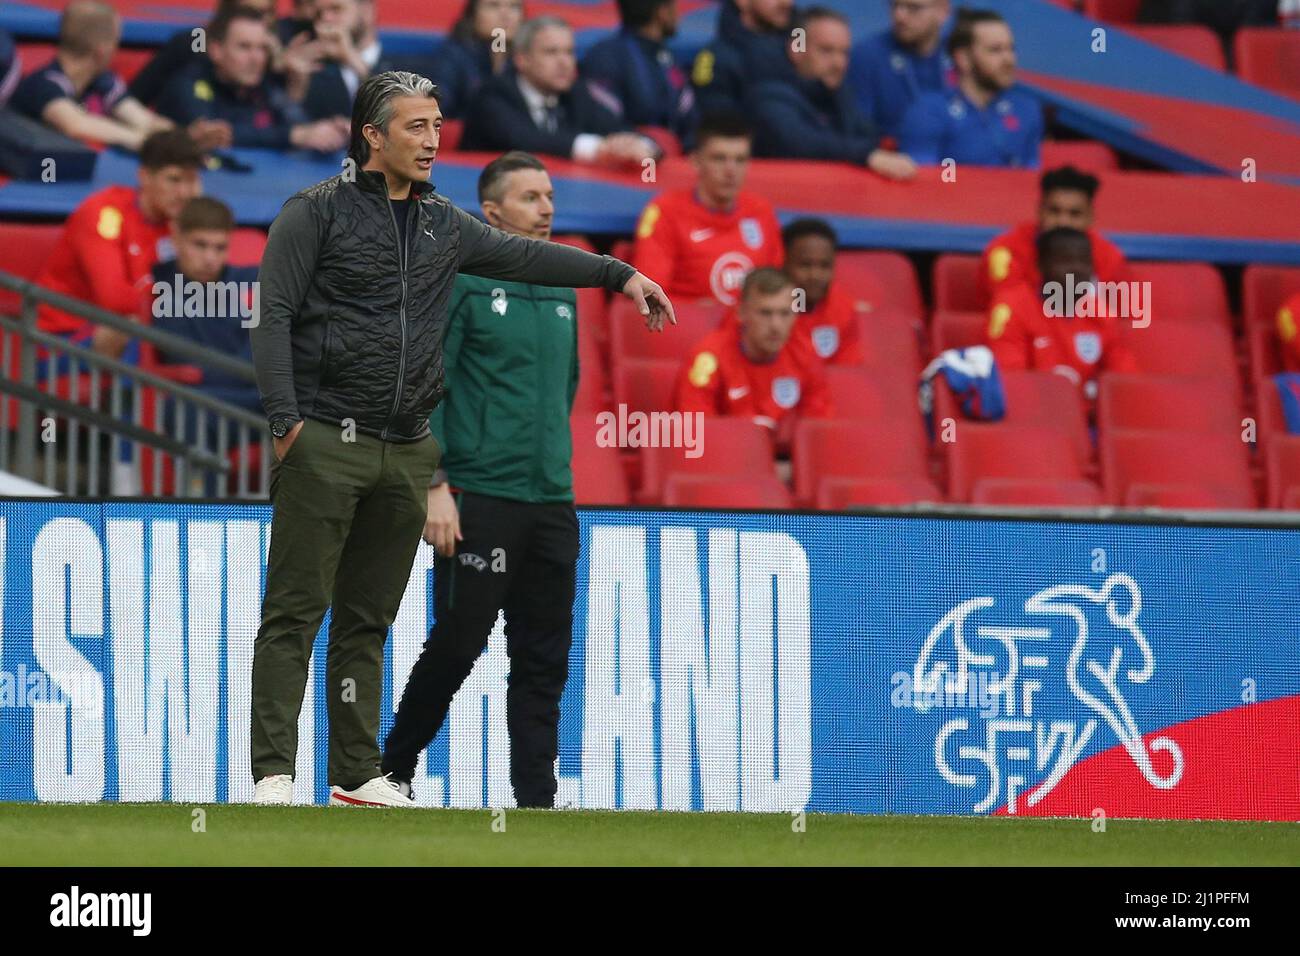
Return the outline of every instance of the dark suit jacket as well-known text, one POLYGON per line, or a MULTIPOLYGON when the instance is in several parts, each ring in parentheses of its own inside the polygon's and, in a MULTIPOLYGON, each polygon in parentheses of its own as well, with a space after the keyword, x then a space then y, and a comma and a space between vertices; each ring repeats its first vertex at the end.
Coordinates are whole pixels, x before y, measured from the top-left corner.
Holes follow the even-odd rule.
POLYGON ((559 98, 558 109, 560 116, 558 130, 553 133, 535 125, 513 70, 508 70, 484 83, 469 109, 461 147, 465 150, 498 151, 517 149, 567 158, 571 156, 574 141, 579 133, 609 134, 633 129, 612 112, 594 98, 580 78, 571 90, 559 98))
MULTIPOLYGON (((342 70, 337 63, 327 62, 312 76, 303 103, 303 110, 311 121, 337 116, 351 117, 353 97, 349 93, 342 76, 342 70)), ((431 76, 433 69, 432 58, 412 55, 391 55, 381 49, 380 57, 371 73, 399 70, 410 71, 427 77, 431 76)))

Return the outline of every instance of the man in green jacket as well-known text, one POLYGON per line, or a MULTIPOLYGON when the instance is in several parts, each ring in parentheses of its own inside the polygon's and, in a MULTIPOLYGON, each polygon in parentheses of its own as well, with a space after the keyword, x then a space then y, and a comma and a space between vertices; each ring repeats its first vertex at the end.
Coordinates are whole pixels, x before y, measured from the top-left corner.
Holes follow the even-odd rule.
MULTIPOLYGON (((572 481, 569 417, 579 377, 575 291, 461 275, 454 284, 444 356, 446 394, 429 421, 444 454, 430 489, 424 539, 435 547, 435 625, 410 675, 383 756, 382 770, 408 793, 418 758, 444 723, 452 698, 486 646, 500 609, 504 611, 510 670, 507 698, 511 780, 519 807, 550 807, 554 805, 559 703, 567 675, 579 540, 572 481)), ((552 186, 544 165, 530 154, 512 150, 490 163, 479 178, 478 194, 486 221, 499 229, 532 238, 549 239, 553 215, 552 186)))

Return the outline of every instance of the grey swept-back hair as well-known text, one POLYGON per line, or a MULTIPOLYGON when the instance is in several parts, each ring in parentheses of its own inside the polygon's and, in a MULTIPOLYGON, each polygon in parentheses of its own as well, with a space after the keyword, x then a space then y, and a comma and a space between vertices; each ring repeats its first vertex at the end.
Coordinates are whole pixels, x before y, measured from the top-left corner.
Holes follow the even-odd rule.
POLYGON ((385 132, 395 112, 393 102, 395 98, 405 96, 433 98, 438 100, 439 92, 433 81, 414 73, 405 71, 390 71, 370 75, 363 83, 358 90, 353 106, 349 155, 360 168, 370 159, 370 146, 361 132, 366 125, 372 125, 385 132))
POLYGON ((527 20, 518 27, 512 45, 515 50, 525 52, 530 51, 534 41, 539 33, 548 28, 558 28, 572 33, 572 28, 569 23, 560 17, 552 15, 542 15, 527 20))

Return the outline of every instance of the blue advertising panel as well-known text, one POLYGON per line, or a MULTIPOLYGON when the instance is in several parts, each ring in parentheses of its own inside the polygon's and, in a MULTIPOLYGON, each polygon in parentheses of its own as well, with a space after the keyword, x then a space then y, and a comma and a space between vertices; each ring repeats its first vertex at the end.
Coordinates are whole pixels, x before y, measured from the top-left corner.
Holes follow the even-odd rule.
MULTIPOLYGON (((930 516, 608 510, 581 510, 582 536, 572 653, 560 724, 559 799, 581 807, 890 814, 985 814, 1300 819, 1300 529, 930 516)), ((251 798, 248 691, 269 536, 270 509, 265 505, 0 500, 0 800, 241 802, 251 798)), ((501 621, 418 770, 414 792, 423 806, 512 806, 505 708, 508 664, 501 621)), ((432 550, 422 544, 386 652, 383 734, 432 619, 432 550)), ((324 682, 327 621, 317 638, 303 710, 295 787, 298 802, 326 801, 324 682)))

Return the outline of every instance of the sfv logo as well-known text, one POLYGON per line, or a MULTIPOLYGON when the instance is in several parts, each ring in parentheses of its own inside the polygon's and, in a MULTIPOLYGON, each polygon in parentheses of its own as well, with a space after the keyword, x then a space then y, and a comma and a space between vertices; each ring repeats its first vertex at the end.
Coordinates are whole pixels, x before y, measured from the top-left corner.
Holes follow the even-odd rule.
POLYGON ((919 714, 967 696, 978 685, 998 706, 974 715, 984 726, 972 726, 971 716, 956 716, 940 725, 934 744, 935 768, 950 785, 978 793, 983 776, 985 790, 971 806, 974 813, 988 812, 1004 802, 1012 814, 1027 782, 1039 780, 1023 799, 1033 808, 1062 780, 1104 722, 1152 788, 1169 789, 1177 785, 1185 769, 1182 751, 1174 741, 1162 736, 1145 743, 1125 693, 1131 688, 1149 682, 1157 664, 1140 622, 1142 594, 1136 582, 1127 574, 1113 573, 1098 590, 1085 585, 1057 585, 1035 593, 1024 604, 1025 623, 1012 625, 992 614, 996 602, 991 597, 972 598, 954 607, 929 631, 911 674, 912 706, 919 714), (1167 755, 1159 761, 1169 772, 1161 775, 1152 758, 1157 752, 1167 755), (1044 715, 1044 700, 1059 711, 1044 715), (1062 633, 1069 641, 1068 656, 1063 653, 1062 633), (1070 698, 1082 707, 1061 707, 1070 698))

